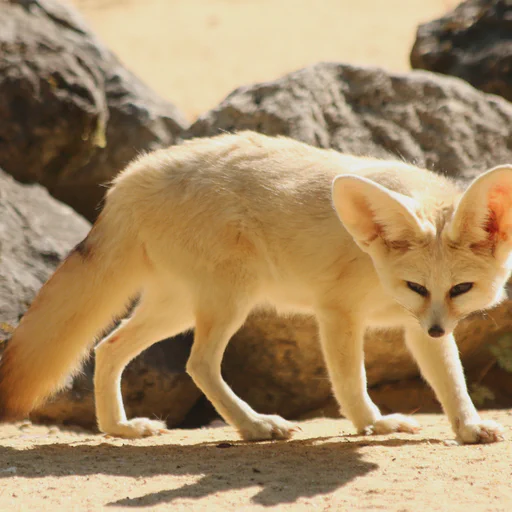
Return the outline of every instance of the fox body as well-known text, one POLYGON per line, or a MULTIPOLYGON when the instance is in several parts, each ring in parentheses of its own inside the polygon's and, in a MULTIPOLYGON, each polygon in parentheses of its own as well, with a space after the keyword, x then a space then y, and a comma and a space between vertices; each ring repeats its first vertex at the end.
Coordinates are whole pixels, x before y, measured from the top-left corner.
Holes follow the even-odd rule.
POLYGON ((469 443, 500 441, 503 427, 491 421, 481 420, 470 399, 452 332, 459 319, 500 302, 509 274, 508 257, 512 248, 512 166, 503 166, 484 173, 464 193, 448 179, 403 162, 344 155, 334 151, 318 149, 284 137, 273 138, 250 132, 194 140, 140 157, 119 174, 107 194, 104 209, 85 240, 75 248, 41 290, 14 333, 0 361, 0 415, 5 421, 22 417, 61 387, 87 354, 98 332, 125 309, 128 299, 139 293, 142 299, 133 314, 96 346, 95 395, 98 424, 101 431, 126 438, 157 434, 165 424, 145 418, 126 419, 120 388, 122 370, 131 359, 155 342, 194 327, 194 343, 186 370, 219 412, 247 440, 289 438, 296 426, 278 416, 259 414, 234 394, 221 377, 221 362, 226 345, 254 307, 274 307, 281 312, 313 313, 318 321, 321 343, 334 392, 342 412, 361 433, 415 432, 419 427, 413 418, 397 414, 383 416, 367 394, 362 341, 367 327, 402 327, 406 342, 427 381, 433 387, 460 441, 469 443))

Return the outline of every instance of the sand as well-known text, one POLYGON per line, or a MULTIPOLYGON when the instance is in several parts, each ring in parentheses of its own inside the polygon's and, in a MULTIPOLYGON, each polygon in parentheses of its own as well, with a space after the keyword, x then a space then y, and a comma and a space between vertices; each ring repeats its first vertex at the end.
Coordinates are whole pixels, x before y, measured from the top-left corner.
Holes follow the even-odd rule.
MULTIPOLYGON (((352 426, 345 420, 319 419, 301 422, 302 431, 293 440, 244 444, 230 427, 178 430, 153 438, 138 440, 120 440, 84 432, 64 431, 51 427, 29 425, 2 427, 0 434, 0 511, 100 510, 105 506, 108 510, 239 511, 265 510, 296 511, 330 510, 335 511, 452 511, 471 512, 512 510, 511 463, 511 445, 509 441, 491 445, 461 446, 452 444, 452 435, 446 419, 437 415, 417 415, 424 428, 420 435, 354 436, 352 426)), ((512 411, 493 411, 485 414, 485 418, 500 420, 509 430, 512 425, 512 411)))

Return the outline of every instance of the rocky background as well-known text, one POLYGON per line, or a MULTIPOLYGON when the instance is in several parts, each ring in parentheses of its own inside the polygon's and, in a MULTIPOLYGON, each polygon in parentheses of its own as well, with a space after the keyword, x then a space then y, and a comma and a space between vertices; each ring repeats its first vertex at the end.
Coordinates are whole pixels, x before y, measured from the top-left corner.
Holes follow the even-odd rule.
MULTIPOLYGON (((320 63, 268 82, 241 87, 190 125, 178 108, 155 93, 122 65, 92 32, 76 10, 52 0, 8 0, 0 3, 0 284, 0 337, 6 341, 36 292, 71 247, 84 236, 99 210, 105 184, 137 154, 191 138, 209 136, 224 131, 250 129, 273 135, 284 134, 316 146, 381 157, 402 158, 465 181, 497 163, 512 162, 512 9, 508 0, 469 0, 441 19, 419 27, 410 62, 416 70, 400 74, 339 63, 320 63)), ((261 412, 276 412, 290 418, 338 415, 320 352, 314 319, 306 317, 280 318, 270 313, 252 316, 230 343, 222 366, 226 380, 240 396, 261 412)), ((155 345, 129 365, 122 380, 128 414, 165 417, 169 426, 197 426, 209 422, 216 414, 183 370, 193 340, 191 333, 155 345)), ((457 337, 474 400, 479 407, 512 407, 512 303, 507 301, 491 312, 470 317, 459 325, 457 337)), ((404 347, 399 332, 371 333, 366 342, 366 364, 372 395, 384 411, 439 411, 439 407, 404 347)), ((92 378, 94 362, 91 358, 81 375, 69 383, 66 390, 31 416, 33 420, 78 424, 94 429, 92 378)))

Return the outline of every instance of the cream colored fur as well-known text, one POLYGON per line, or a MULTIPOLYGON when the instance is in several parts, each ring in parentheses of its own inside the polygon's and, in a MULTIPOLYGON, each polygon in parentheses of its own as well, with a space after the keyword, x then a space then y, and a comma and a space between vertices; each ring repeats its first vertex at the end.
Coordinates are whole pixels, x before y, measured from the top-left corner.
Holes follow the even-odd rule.
POLYGON ((259 414, 234 394, 220 376, 224 348, 254 307, 275 307, 279 312, 309 312, 318 318, 321 342, 333 388, 342 411, 362 433, 415 432, 419 425, 411 418, 399 415, 382 416, 367 394, 363 355, 363 336, 366 328, 400 326, 405 330, 407 343, 422 372, 435 391, 459 439, 465 443, 500 441, 503 429, 493 422, 481 420, 469 397, 452 331, 466 314, 497 304, 510 273, 507 265, 512 197, 512 167, 491 170, 475 182, 459 203, 460 192, 448 179, 405 163, 352 156, 314 148, 287 138, 274 138, 248 132, 197 140, 141 157, 120 174, 109 191, 103 213, 79 251, 75 251, 43 289, 12 338, 0 368, 0 401, 6 418, 26 411, 61 386, 66 375, 76 368, 96 334, 136 291, 141 293, 141 302, 133 315, 96 347, 95 389, 98 424, 103 432, 129 438, 157 433, 165 424, 144 418, 126 419, 120 389, 121 374, 126 364, 140 352, 161 339, 195 327, 195 339, 187 370, 220 414, 248 440, 290 437, 296 426, 278 416, 259 414), (467 282, 475 284, 468 292, 451 299, 449 292, 454 285, 467 282), (407 286, 407 280, 428 288, 429 297, 422 297, 407 286), (434 339, 428 333, 433 324, 445 330, 442 336, 434 339))

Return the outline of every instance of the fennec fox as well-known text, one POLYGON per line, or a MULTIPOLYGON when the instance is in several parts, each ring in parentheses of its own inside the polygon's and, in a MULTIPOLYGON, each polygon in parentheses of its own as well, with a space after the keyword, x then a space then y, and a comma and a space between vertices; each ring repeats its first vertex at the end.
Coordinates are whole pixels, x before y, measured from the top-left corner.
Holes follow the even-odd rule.
POLYGON ((104 209, 85 240, 75 248, 39 293, 10 340, 0 363, 0 416, 5 420, 20 418, 61 387, 71 372, 75 372, 100 331, 125 308, 127 300, 140 292, 142 298, 135 312, 96 347, 95 396, 99 430, 112 435, 133 438, 158 433, 165 424, 145 418, 126 419, 120 388, 121 372, 131 359, 157 341, 195 327, 195 339, 186 370, 226 421, 236 428, 245 440, 281 439, 290 437, 296 426, 278 416, 259 414, 234 394, 221 377, 221 362, 226 345, 253 308, 273 306, 279 311, 313 313, 318 320, 321 343, 333 388, 342 411, 360 433, 416 432, 418 425, 412 418, 397 414, 383 416, 367 394, 363 355, 363 334, 368 327, 402 327, 408 345, 424 376, 435 391, 459 440, 466 443, 491 442, 503 439, 503 428, 495 422, 481 420, 469 397, 453 333, 458 321, 471 313, 499 303, 510 272, 507 260, 512 250, 512 166, 500 166, 483 174, 462 194, 450 180, 400 161, 383 161, 314 148, 293 140, 246 132, 196 140, 140 157, 121 172, 108 192, 104 209))

